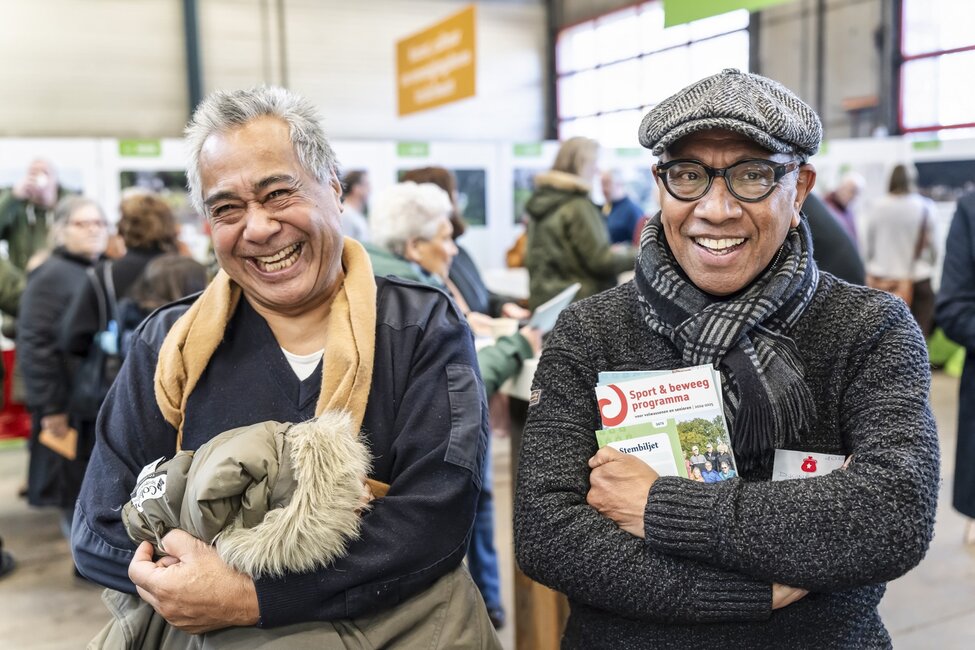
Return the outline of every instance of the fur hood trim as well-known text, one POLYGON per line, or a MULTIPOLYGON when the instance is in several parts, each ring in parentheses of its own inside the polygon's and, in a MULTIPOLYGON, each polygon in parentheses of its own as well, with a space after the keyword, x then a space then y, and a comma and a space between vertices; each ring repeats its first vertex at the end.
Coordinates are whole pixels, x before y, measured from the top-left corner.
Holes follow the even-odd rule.
POLYGON ((547 186, 571 192, 581 192, 587 194, 592 190, 591 185, 579 176, 565 172, 556 170, 550 170, 536 175, 534 181, 536 186, 547 186))
MULTIPOLYGON (((280 463, 289 464, 296 483, 289 500, 269 511, 259 525, 249 528, 230 526, 215 539, 217 551, 227 564, 252 577, 281 575, 287 572, 307 572, 327 565, 346 554, 349 543, 359 537, 360 517, 363 510, 364 481, 371 469, 371 458, 368 447, 363 443, 350 415, 344 411, 331 410, 310 421, 293 425, 286 431, 280 463)), ((275 486, 268 486, 269 499, 275 486)))

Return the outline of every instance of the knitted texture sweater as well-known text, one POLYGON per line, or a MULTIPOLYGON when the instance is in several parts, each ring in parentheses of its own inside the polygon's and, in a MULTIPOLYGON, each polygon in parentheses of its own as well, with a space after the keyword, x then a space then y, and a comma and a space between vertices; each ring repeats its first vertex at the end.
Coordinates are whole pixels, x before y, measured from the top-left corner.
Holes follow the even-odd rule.
POLYGON ((802 433, 796 450, 853 456, 847 469, 812 479, 771 482, 771 464, 724 482, 709 484, 662 476, 651 488, 645 513, 645 541, 629 534, 587 504, 590 457, 598 450, 593 430, 600 428, 594 390, 599 371, 669 369, 685 366, 670 341, 651 332, 643 322, 632 282, 583 301, 565 310, 546 344, 535 378, 521 454, 515 506, 516 558, 527 576, 568 595, 571 607, 563 648, 687 647, 700 643, 730 643, 749 648, 887 648, 891 641, 876 610, 887 581, 906 573, 922 559, 932 537, 939 476, 938 440, 928 398, 930 376, 925 344, 905 304, 887 294, 849 285, 824 272, 813 300, 791 333, 801 354, 817 410, 812 431, 802 433), (794 604, 772 611, 772 583, 808 589, 811 593, 794 604))

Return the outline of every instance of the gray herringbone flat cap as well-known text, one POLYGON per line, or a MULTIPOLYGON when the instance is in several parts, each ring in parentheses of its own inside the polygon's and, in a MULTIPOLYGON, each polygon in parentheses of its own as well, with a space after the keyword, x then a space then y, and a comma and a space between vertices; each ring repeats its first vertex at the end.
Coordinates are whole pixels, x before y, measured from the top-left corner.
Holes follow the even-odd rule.
POLYGON ((646 114, 640 125, 639 134, 640 143, 651 150, 654 155, 659 155, 679 139, 692 133, 704 130, 721 129, 739 133, 753 140, 768 150, 779 153, 796 151, 803 160, 817 153, 822 136, 822 125, 815 111, 791 91, 781 84, 765 77, 729 68, 720 73, 698 81, 659 103, 646 114))

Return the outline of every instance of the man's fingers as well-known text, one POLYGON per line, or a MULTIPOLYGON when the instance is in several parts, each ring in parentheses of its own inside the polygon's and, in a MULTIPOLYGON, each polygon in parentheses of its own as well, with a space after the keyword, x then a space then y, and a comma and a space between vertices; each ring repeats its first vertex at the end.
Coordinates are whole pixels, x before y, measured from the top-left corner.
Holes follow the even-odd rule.
POLYGON ((588 465, 593 469, 614 460, 623 454, 617 450, 607 445, 599 449, 595 455, 589 459, 588 465))
POLYGON ((188 533, 180 529, 173 529, 162 538, 162 547, 168 555, 172 556, 178 559, 187 554, 192 552, 202 543, 188 533))
POLYGON ((157 565, 153 562, 153 547, 149 542, 143 541, 136 550, 129 565, 128 571, 128 575, 131 581, 137 586, 146 584, 157 565))

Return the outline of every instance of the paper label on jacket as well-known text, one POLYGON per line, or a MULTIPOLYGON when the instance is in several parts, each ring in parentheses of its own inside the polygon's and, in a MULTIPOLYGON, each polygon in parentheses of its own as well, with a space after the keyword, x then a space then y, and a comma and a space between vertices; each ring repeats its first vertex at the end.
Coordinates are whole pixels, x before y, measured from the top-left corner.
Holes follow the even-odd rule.
POLYGON ((158 464, 165 459, 161 457, 143 468, 139 475, 136 485, 131 494, 131 502, 138 512, 143 513, 143 503, 147 500, 160 498, 166 494, 166 483, 167 475, 164 473, 155 474, 158 464))

